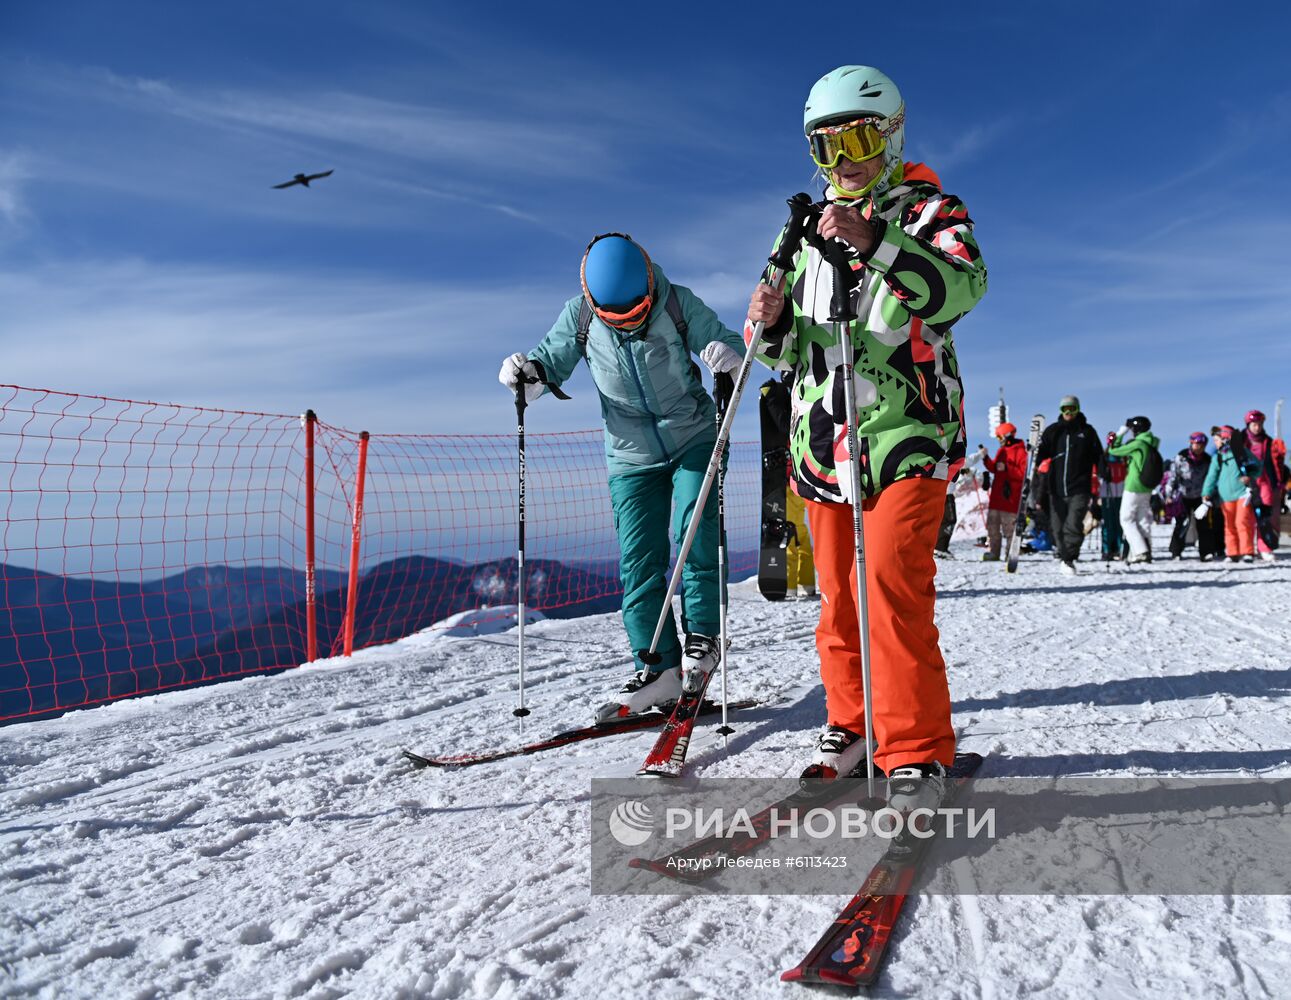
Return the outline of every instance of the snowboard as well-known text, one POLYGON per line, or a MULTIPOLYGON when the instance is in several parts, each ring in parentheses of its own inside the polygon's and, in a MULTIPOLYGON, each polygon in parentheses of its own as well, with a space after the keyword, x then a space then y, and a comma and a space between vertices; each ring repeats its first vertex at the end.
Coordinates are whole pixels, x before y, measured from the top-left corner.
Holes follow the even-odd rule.
POLYGON ((788 425, 790 402, 788 387, 774 378, 762 385, 760 393, 761 453, 762 461, 761 520, 758 586, 760 593, 770 601, 785 600, 787 589, 787 548, 795 536, 794 526, 786 517, 789 451, 788 442, 788 425))

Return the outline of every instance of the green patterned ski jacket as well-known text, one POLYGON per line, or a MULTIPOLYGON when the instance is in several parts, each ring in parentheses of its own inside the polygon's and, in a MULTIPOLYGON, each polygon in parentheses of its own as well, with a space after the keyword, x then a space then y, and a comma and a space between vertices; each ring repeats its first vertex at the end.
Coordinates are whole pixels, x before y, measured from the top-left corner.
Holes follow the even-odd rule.
MULTIPOLYGON (((962 384, 950 329, 986 293, 987 275, 964 203, 942 192, 936 175, 922 165, 906 164, 903 180, 874 200, 866 198, 861 211, 875 226, 876 243, 867 255, 848 250, 857 284, 850 297, 859 319, 852 323, 863 493, 869 498, 892 483, 909 478, 951 479, 966 460, 962 384)), ((785 288, 789 304, 771 333, 773 341, 759 357, 769 368, 794 371, 790 442, 796 491, 805 499, 835 503, 851 502, 842 380, 835 377, 843 363, 840 342, 828 320, 834 273, 820 252, 821 241, 813 230, 799 248, 785 288)))

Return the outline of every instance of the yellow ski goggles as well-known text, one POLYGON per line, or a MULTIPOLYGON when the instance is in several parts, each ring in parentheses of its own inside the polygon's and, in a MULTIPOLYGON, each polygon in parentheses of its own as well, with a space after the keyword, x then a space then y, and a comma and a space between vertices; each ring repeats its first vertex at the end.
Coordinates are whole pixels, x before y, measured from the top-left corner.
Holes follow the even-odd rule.
POLYGON ((878 117, 868 117, 839 125, 821 128, 812 131, 808 136, 812 159, 821 169, 830 169, 836 166, 842 157, 857 163, 871 159, 883 152, 886 145, 886 136, 900 124, 885 130, 880 129, 882 119, 878 117))

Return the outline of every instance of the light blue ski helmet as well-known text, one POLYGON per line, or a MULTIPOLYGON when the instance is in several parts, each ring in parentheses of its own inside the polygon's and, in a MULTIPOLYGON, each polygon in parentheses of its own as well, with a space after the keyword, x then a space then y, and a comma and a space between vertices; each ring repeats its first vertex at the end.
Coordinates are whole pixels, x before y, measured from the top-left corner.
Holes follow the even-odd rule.
MULTIPOLYGON (((839 124, 869 115, 879 116, 879 128, 885 137, 884 169, 870 190, 877 192, 883 191, 902 175, 905 111, 902 97, 894 82, 879 69, 861 65, 848 65, 834 69, 818 80, 811 89, 804 108, 804 133, 808 134, 825 124, 839 124)), ((836 194, 845 197, 856 195, 835 189, 836 194)))
POLYGON ((585 291, 591 300, 590 305, 604 307, 624 306, 650 294, 653 285, 650 261, 644 250, 628 237, 616 232, 595 237, 586 252, 582 264, 582 278, 585 291))

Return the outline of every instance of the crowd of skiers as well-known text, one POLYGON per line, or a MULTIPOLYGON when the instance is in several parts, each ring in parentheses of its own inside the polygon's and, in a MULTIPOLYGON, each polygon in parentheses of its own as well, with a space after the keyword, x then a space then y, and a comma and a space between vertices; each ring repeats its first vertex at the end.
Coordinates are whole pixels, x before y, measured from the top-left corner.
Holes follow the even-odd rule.
MULTIPOLYGON (((1189 444, 1170 460, 1163 459, 1148 417, 1134 416, 1103 441, 1086 419, 1075 396, 1065 396, 1060 404, 1060 418, 1045 429, 1036 453, 1029 505, 1036 548, 1052 547, 1065 572, 1074 573, 1086 537, 1099 528, 1103 561, 1152 562, 1151 525, 1163 519, 1175 523, 1169 547, 1171 557, 1178 559, 1194 538, 1202 562, 1227 558, 1233 562, 1273 561, 1279 537, 1281 513, 1291 478, 1285 442, 1266 433, 1264 412, 1247 411, 1242 427, 1220 425, 1190 434, 1189 444)), ((1003 422, 996 431, 1001 446, 993 458, 982 449, 986 468, 993 478, 987 518, 988 560, 1000 559, 1001 541, 1012 537, 1029 457, 1014 425, 1003 422)))

